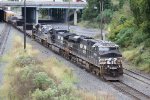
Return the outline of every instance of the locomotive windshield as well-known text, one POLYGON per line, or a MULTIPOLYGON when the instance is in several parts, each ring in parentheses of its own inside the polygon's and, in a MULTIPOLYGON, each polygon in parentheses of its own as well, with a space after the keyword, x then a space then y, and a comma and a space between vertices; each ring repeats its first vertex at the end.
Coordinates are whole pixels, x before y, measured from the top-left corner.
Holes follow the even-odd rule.
POLYGON ((100 53, 101 52, 112 51, 112 50, 119 51, 119 48, 117 47, 102 47, 104 48, 100 47, 99 48, 100 53))
POLYGON ((117 57, 122 57, 121 53, 120 52, 118 47, 102 47, 104 48, 99 48, 99 52, 101 57, 114 57, 112 58, 117 57))

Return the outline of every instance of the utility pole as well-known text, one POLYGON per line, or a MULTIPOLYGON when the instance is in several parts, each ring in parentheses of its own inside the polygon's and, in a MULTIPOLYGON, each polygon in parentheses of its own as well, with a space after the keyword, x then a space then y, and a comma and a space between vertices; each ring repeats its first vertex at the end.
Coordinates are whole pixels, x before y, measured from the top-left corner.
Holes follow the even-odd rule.
POLYGON ((24 50, 26 50, 26 0, 24 0, 24 50))
POLYGON ((68 15, 67 17, 69 17, 67 18, 68 24, 68 31, 70 31, 70 28, 69 19, 70 6, 70 0, 69 1, 68 13, 67 11, 68 15))
POLYGON ((101 33, 100 31, 101 39, 102 41, 103 39, 103 0, 100 0, 100 14, 101 18, 100 21, 100 25, 101 33))

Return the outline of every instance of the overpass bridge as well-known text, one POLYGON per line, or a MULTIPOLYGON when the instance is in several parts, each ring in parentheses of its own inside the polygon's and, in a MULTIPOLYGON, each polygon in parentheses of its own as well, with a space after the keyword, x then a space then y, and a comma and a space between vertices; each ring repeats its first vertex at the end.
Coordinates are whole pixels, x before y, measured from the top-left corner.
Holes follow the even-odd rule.
MULTIPOLYGON (((26 1, 26 7, 31 7, 46 8, 64 8, 77 9, 81 9, 86 8, 84 7, 88 4, 85 2, 69 2, 71 3, 67 2, 57 2, 45 1, 41 2, 37 1, 38 2, 34 1, 26 1)), ((9 6, 14 7, 23 7, 24 6, 24 2, 12 1, 0 1, 0 7, 11 7, 9 6)))
POLYGON ((0 1, 0 6, 1 8, 12 7, 17 7, 22 8, 22 16, 23 20, 26 16, 27 21, 27 23, 36 23, 37 25, 38 21, 38 17, 39 9, 44 9, 44 8, 48 9, 48 12, 49 20, 63 20, 64 22, 68 22, 70 14, 69 12, 72 12, 73 14, 74 22, 75 26, 77 24, 78 14, 77 12, 80 10, 84 9, 86 7, 87 3, 85 2, 59 2, 43 1, 44 2, 36 1, 26 1, 26 15, 25 17, 24 14, 24 2, 12 1, 0 1))

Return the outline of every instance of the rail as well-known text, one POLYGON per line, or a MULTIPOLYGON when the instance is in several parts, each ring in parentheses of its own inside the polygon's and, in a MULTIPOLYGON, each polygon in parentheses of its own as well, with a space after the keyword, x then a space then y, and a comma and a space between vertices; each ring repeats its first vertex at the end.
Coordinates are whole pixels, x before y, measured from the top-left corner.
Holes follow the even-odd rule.
POLYGON ((5 25, 1 33, 0 40, 0 55, 1 57, 4 51, 6 42, 8 38, 11 28, 11 26, 9 24, 5 24, 5 25))
POLYGON ((124 74, 126 74, 126 75, 135 79, 144 83, 148 85, 150 85, 150 78, 138 73, 132 71, 128 69, 124 68, 124 74))
POLYGON ((113 82, 112 85, 114 86, 119 90, 124 93, 125 93, 133 98, 137 100, 150 100, 150 97, 147 95, 139 91, 134 88, 133 88, 130 86, 124 83, 119 81, 120 82, 113 82))

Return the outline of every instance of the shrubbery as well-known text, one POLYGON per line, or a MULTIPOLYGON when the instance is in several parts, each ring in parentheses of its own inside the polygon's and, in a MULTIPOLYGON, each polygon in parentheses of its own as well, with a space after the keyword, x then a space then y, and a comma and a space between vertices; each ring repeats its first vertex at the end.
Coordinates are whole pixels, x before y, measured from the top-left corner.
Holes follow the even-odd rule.
POLYGON ((144 20, 143 16, 147 16, 149 15, 144 15, 141 13, 146 13, 141 11, 146 8, 139 7, 146 3, 148 1, 146 0, 145 2, 141 0, 141 1, 138 0, 136 1, 131 0, 130 5, 132 6, 130 10, 129 2, 126 1, 122 8, 118 11, 115 12, 111 22, 110 25, 110 33, 107 37, 121 46, 124 52, 124 54, 123 52, 125 58, 133 63, 137 66, 139 66, 139 68, 148 72, 150 72, 150 58, 148 54, 149 53, 150 41, 149 25, 148 25, 150 22, 146 19, 144 20), (140 5, 139 1, 140 2, 144 2, 140 5), (133 2, 137 2, 135 3, 133 5, 133 2), (141 8, 142 10, 140 10, 141 8), (139 10, 139 14, 138 12, 139 10), (127 8, 129 9, 126 9, 127 8), (137 16, 138 15, 140 16, 137 16))
POLYGON ((1 89, 1 99, 8 100, 57 100, 74 100, 81 99, 81 96, 76 92, 77 90, 73 87, 73 83, 75 82, 74 76, 72 75, 71 70, 67 69, 64 64, 60 62, 58 63, 57 59, 53 57, 47 60, 39 60, 37 51, 32 49, 32 47, 28 45, 27 50, 26 52, 22 51, 22 47, 21 41, 15 44, 15 48, 6 56, 3 59, 7 61, 8 64, 6 70, 5 74, 4 83, 1 89))

